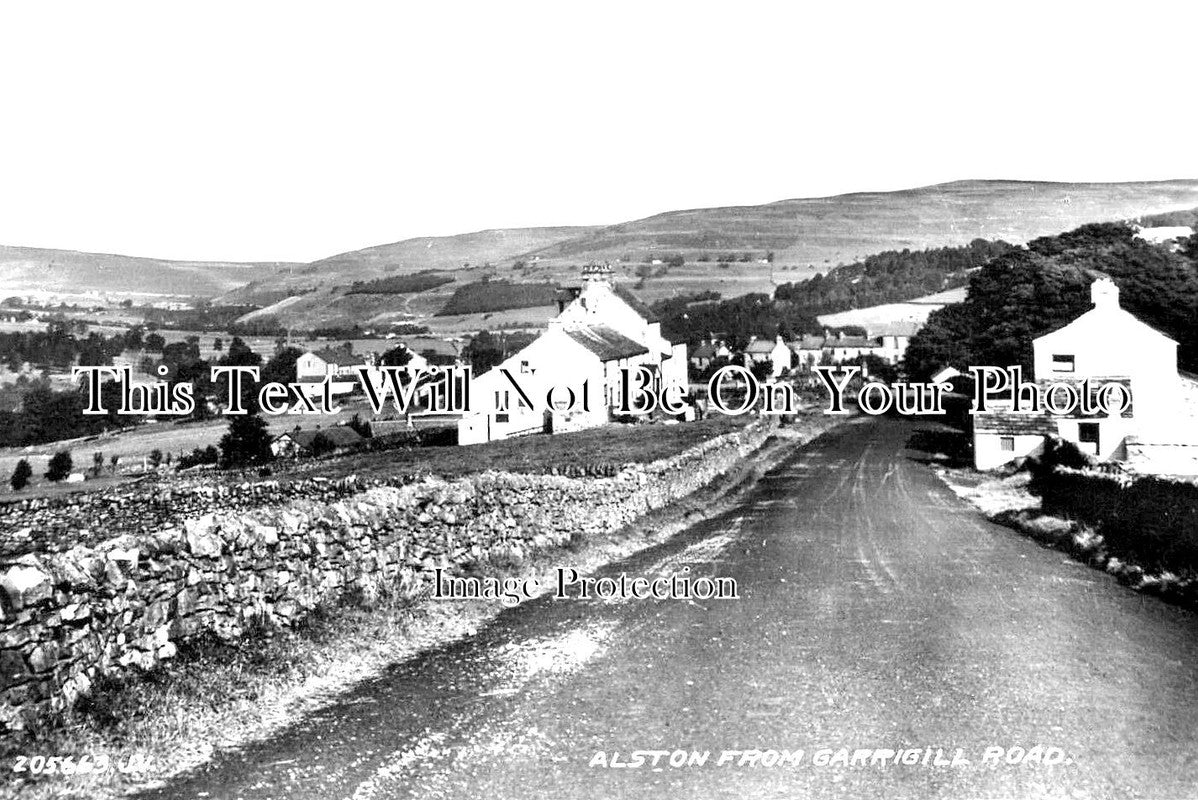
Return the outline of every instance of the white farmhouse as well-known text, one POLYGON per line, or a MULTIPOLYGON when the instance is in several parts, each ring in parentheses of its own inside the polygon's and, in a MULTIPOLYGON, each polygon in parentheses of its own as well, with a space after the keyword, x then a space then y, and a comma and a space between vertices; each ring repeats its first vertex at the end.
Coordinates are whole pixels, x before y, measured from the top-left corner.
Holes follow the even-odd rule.
POLYGON ((366 356, 353 353, 351 346, 347 344, 340 347, 305 352, 296 360, 296 380, 302 383, 319 383, 328 378, 332 381, 333 393, 338 394, 351 391, 359 383, 357 370, 360 366, 373 363, 373 359, 366 356))
POLYGON ((1058 436, 1101 461, 1127 462, 1140 471, 1183 472, 1172 463, 1168 469, 1158 469, 1153 462, 1161 457, 1160 448, 1174 461, 1192 459, 1198 464, 1198 426, 1182 404, 1182 381, 1177 369, 1177 343, 1120 307, 1118 287, 1108 278, 1100 278, 1091 285, 1092 308, 1067 325, 1033 340, 1034 378, 1039 384, 1066 383, 1078 385, 1088 377, 1094 387, 1115 381, 1129 388, 1132 400, 1131 410, 1118 416, 1075 414, 1056 416, 1005 413, 974 416, 974 462, 979 469, 990 469, 1041 451, 1046 434, 1058 436))
POLYGON ((612 283, 610 266, 584 268, 582 290, 562 310, 542 335, 494 369, 473 379, 470 391, 471 411, 458 422, 459 444, 473 444, 532 433, 574 430, 609 422, 617 397, 620 368, 645 366, 653 373, 656 389, 670 386, 687 391, 687 357, 685 344, 673 345, 661 335, 660 324, 649 310, 634 297, 612 283), (547 394, 557 386, 550 405, 547 394), (574 394, 573 406, 568 409, 571 390, 574 394))

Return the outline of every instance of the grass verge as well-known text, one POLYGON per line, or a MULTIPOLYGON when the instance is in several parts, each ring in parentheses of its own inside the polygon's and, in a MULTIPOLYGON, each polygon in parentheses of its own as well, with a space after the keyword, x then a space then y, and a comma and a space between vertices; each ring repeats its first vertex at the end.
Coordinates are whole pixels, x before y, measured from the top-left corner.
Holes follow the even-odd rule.
POLYGON ((1030 474, 1026 471, 1003 475, 989 475, 965 468, 938 467, 935 472, 956 494, 976 507, 990 520, 1016 530, 1044 545, 1066 552, 1076 560, 1112 575, 1122 583, 1135 590, 1156 596, 1168 602, 1198 611, 1198 575, 1181 575, 1168 571, 1150 572, 1140 565, 1110 553, 1102 536, 1092 528, 1072 520, 1044 513, 1040 509, 1040 499, 1029 491, 1030 474))

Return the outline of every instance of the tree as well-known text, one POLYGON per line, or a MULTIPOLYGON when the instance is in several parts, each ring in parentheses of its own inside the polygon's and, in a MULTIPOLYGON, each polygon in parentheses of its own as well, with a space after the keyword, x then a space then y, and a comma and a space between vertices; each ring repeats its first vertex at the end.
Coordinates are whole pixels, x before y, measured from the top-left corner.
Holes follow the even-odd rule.
POLYGON ((380 357, 380 366, 397 367, 402 367, 408 364, 412 359, 413 354, 405 344, 401 344, 387 351, 380 357))
POLYGON ((363 438, 371 438, 372 433, 369 422, 363 420, 359 414, 355 413, 348 423, 348 426, 363 438))
POLYGON ((235 468, 260 464, 269 462, 273 457, 270 447, 271 439, 265 422, 257 413, 233 416, 226 434, 219 441, 221 456, 220 466, 224 468, 235 468))
POLYGON ((71 474, 73 463, 69 451, 64 450, 56 452, 49 462, 47 471, 43 474, 47 479, 53 482, 58 482, 66 478, 71 474))
POLYGON ((319 457, 335 450, 335 444, 324 432, 319 432, 314 435, 309 447, 311 454, 315 457, 319 457))
POLYGON ((470 362, 474 375, 480 375, 503 361, 506 356, 502 343, 497 337, 486 330, 482 330, 472 338, 463 350, 463 356, 470 362))
POLYGON ((10 485, 14 491, 20 491, 26 487, 32 474, 32 469, 27 459, 21 459, 18 462, 10 479, 10 485))
POLYGON ((160 449, 154 448, 149 455, 149 463, 151 467, 157 469, 163 462, 163 453, 160 449))
POLYGON ((213 343, 213 349, 216 351, 222 351, 224 347, 223 340, 221 337, 215 337, 213 343))
POLYGON ((966 301, 932 312, 924 328, 912 339, 905 356, 906 373, 921 380, 949 362, 960 369, 970 365, 1023 366, 1026 375, 1032 364, 1032 340, 1061 327, 1090 309, 1090 286, 1097 277, 1108 276, 1120 287, 1120 305, 1141 320, 1178 342, 1178 365, 1186 370, 1198 369, 1198 299, 1198 264, 1184 254, 1136 239, 1130 228, 1118 223, 1086 225, 1065 234, 1033 240, 1025 250, 1017 249, 998 256, 971 275, 966 301))
POLYGON ((143 341, 145 350, 152 352, 162 352, 166 343, 164 337, 155 332, 145 336, 143 341))
POLYGON ((144 344, 144 329, 141 325, 136 325, 127 330, 123 336, 125 349, 134 350, 139 350, 143 348, 144 344))
POLYGON ((287 383, 297 380, 296 365, 298 358, 303 355, 303 351, 293 346, 286 346, 279 350, 275 354, 262 368, 262 383, 274 382, 287 383))
POLYGON ((102 452, 98 451, 93 453, 93 474, 98 477, 102 471, 104 463, 104 457, 102 452))
POLYGON ((230 366, 260 366, 262 362, 261 356, 253 351, 240 337, 234 337, 228 346, 225 356, 220 359, 220 364, 230 366))

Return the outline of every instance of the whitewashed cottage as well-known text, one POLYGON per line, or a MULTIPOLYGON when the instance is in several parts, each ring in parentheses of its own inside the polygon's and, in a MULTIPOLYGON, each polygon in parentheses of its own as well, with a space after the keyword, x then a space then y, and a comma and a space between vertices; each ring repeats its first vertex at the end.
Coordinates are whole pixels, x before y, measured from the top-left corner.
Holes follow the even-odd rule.
POLYGON ((1100 278, 1091 285, 1092 308, 1068 324, 1034 340, 1033 378, 1040 384, 1067 382, 1078 386, 1089 377, 1093 386, 1116 381, 1130 388, 1131 409, 1119 415, 1086 415, 1079 412, 1065 415, 999 413, 974 415, 974 457, 978 469, 989 469, 1041 452, 1046 436, 1053 435, 1077 445, 1079 449, 1101 461, 1117 461, 1143 472, 1195 474, 1198 470, 1198 421, 1184 399, 1191 384, 1177 370, 1177 342, 1141 321, 1120 306, 1118 288, 1109 278, 1100 278))
POLYGON ((646 367, 653 372, 655 388, 676 387, 683 393, 688 388, 686 344, 673 344, 663 337, 655 315, 630 293, 613 283, 611 266, 584 267, 582 288, 536 340, 488 372, 473 379, 470 392, 471 411, 458 422, 459 444, 472 444, 540 432, 558 432, 600 425, 610 421, 619 383, 619 370, 624 367, 646 367), (558 387, 553 408, 547 408, 546 397, 551 388, 558 387), (575 392, 574 409, 566 409, 569 388, 575 392))

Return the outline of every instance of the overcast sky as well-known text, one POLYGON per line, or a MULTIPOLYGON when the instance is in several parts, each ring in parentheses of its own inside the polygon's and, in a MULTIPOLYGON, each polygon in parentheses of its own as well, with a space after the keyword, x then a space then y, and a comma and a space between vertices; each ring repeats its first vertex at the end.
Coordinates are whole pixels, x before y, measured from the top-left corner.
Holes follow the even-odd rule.
POLYGON ((679 208, 760 203, 795 197, 902 188, 964 178, 1119 181, 1197 176, 1194 49, 1198 3, 997 3, 821 3, 819 9, 748 3, 548 2, 313 4, 289 3, 7 3, 0 12, 0 243, 191 259, 306 260, 404 238, 498 227, 612 223, 679 208))

